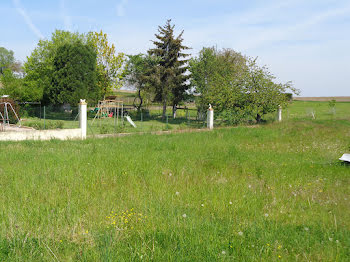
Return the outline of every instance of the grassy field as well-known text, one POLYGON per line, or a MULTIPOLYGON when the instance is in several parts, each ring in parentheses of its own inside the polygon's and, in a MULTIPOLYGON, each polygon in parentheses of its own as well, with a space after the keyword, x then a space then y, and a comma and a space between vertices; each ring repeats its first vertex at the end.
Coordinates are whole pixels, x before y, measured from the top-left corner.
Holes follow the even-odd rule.
POLYGON ((1 159, 0 170, 0 261, 234 261, 350 261, 350 166, 337 161, 343 153, 350 152, 350 103, 338 104, 335 116, 330 114, 327 104, 320 103, 315 120, 307 114, 308 103, 297 102, 284 114, 285 121, 281 123, 270 123, 258 126, 219 129, 209 132, 162 135, 135 135, 127 137, 80 141, 16 142, 0 142, 1 159))

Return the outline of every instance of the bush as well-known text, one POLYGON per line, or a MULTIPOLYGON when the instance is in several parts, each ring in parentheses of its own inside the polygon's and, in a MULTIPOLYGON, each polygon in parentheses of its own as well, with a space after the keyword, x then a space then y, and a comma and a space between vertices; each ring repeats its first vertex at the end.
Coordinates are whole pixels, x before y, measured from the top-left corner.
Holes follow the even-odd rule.
POLYGON ((108 134, 110 130, 109 126, 107 125, 103 125, 101 126, 99 132, 100 130, 100 134, 108 134))
POLYGON ((221 118, 227 123, 231 125, 236 125, 244 123, 247 123, 251 117, 251 116, 248 111, 237 109, 235 110, 226 110, 219 114, 219 118, 221 118))
POLYGON ((36 120, 32 121, 29 121, 25 123, 25 126, 31 127, 38 130, 51 129, 62 129, 64 125, 64 123, 63 121, 49 120, 45 120, 45 126, 44 124, 44 120, 36 120))

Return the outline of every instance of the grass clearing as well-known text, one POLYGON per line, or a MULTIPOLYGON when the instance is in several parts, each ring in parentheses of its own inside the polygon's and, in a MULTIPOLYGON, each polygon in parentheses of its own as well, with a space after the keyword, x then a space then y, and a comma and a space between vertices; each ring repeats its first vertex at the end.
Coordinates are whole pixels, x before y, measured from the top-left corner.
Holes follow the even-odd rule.
MULTIPOLYGON (((345 113, 337 119, 327 118, 312 120, 308 117, 254 127, 239 127, 216 130, 209 132, 161 135, 135 135, 126 137, 79 141, 16 142, 0 142, 2 160, 0 166, 0 261, 150 261, 233 261, 347 261, 350 256, 350 166, 336 160, 344 153, 350 151, 350 120, 345 113)), ((292 107, 289 112, 300 112, 306 109, 292 107)))

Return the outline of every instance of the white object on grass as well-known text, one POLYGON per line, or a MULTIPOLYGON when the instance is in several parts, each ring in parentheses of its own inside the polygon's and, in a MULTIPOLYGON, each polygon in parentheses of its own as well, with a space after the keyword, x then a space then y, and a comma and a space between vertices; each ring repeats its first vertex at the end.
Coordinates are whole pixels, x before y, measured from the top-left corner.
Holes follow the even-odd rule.
POLYGON ((131 116, 126 116, 127 121, 135 128, 136 128, 136 125, 135 124, 130 117, 131 116))
POLYGON ((350 162, 350 154, 343 154, 343 155, 339 160, 343 161, 350 162))

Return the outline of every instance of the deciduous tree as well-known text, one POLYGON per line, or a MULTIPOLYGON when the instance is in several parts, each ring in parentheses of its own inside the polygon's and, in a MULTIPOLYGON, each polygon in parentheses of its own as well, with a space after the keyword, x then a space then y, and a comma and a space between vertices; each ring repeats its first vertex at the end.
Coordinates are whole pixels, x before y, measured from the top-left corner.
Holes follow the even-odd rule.
POLYGON ((54 68, 53 61, 57 52, 58 48, 67 43, 73 43, 79 40, 83 43, 87 43, 87 39, 86 35, 77 33, 72 33, 68 31, 57 30, 52 34, 51 39, 47 40, 39 40, 38 45, 27 59, 24 65, 25 78, 24 79, 24 85, 31 89, 35 89, 35 93, 37 93, 43 103, 48 103, 53 100, 50 97, 51 92, 54 88, 52 79, 53 79, 54 68))
POLYGON ((249 58, 247 61, 248 68, 245 72, 245 82, 244 87, 246 100, 242 103, 242 107, 247 111, 254 117, 257 122, 261 122, 262 116, 268 113, 275 112, 279 106, 286 106, 289 101, 286 91, 289 90, 296 94, 298 93, 298 90, 293 87, 291 82, 283 83, 275 83, 275 76, 271 74, 266 66, 262 66, 262 67, 257 64, 256 59, 249 58))
POLYGON ((261 67, 256 63, 256 59, 246 57, 230 49, 225 49, 218 51, 214 48, 203 48, 198 57, 194 58, 190 61, 190 70, 192 74, 192 84, 199 95, 198 100, 198 108, 201 113, 207 108, 209 103, 213 106, 220 117, 231 123, 236 123, 253 118, 259 123, 265 114, 276 111, 279 105, 283 106, 287 104, 288 98, 285 93, 288 89, 295 93, 298 91, 292 87, 291 82, 283 84, 273 82, 275 78, 268 70, 266 66, 261 67))
MULTIPOLYGON (((197 96, 197 105, 199 113, 203 114, 207 109, 210 103, 215 109, 217 113, 226 115, 225 118, 228 119, 230 115, 235 115, 231 112, 240 109, 236 106, 240 103, 244 94, 243 87, 244 78, 243 77, 246 66, 246 61, 245 57, 231 49, 224 49, 219 51, 214 48, 203 48, 197 58, 193 58, 190 62, 191 80, 192 85, 199 96, 197 96)), ((234 118, 229 121, 235 122, 234 118)))
POLYGON ((125 68, 124 63, 126 59, 124 53, 120 53, 116 54, 115 45, 108 42, 107 34, 103 33, 102 30, 99 32, 91 32, 89 35, 89 39, 93 45, 95 49, 97 56, 96 65, 97 63, 98 80, 97 84, 101 90, 102 96, 104 96, 115 88, 116 90, 122 86, 122 80, 125 74, 125 68))
POLYGON ((11 65, 15 63, 14 52, 11 50, 7 50, 6 48, 2 47, 0 47, 0 75, 2 75, 3 74, 5 69, 10 67, 11 65))
POLYGON ((71 43, 67 42, 59 47, 53 61, 53 71, 51 89, 48 90, 49 99, 52 104, 62 104, 64 103, 77 104, 81 98, 86 98, 94 100, 98 97, 98 91, 96 85, 96 54, 92 46, 81 42, 79 39, 75 42, 71 43))

